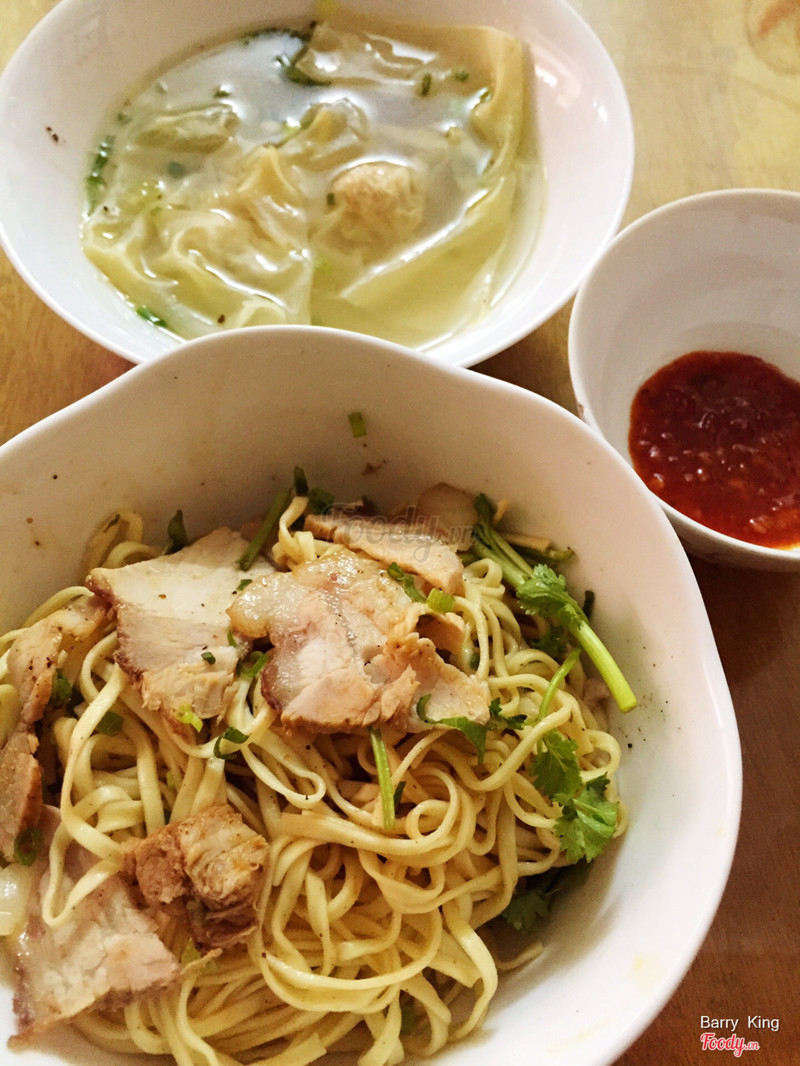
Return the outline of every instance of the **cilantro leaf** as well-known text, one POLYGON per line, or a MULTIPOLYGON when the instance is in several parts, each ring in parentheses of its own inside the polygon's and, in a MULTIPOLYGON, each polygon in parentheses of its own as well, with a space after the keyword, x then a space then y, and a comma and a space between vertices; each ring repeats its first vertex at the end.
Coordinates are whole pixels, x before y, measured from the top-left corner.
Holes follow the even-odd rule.
POLYGON ((493 698, 489 706, 490 720, 490 727, 501 730, 506 729, 519 730, 532 723, 525 714, 509 715, 504 715, 501 710, 500 700, 497 698, 493 698))
POLYGON ((548 915, 550 908, 550 895, 545 888, 534 887, 517 893, 512 897, 505 909, 501 912, 501 916, 515 929, 520 932, 527 933, 531 931, 537 920, 548 915))
POLYGON ((549 916, 555 896, 565 888, 583 883, 589 868, 585 862, 581 861, 571 866, 554 867, 544 873, 523 879, 518 883, 517 890, 500 916, 517 931, 528 934, 539 919, 549 916))
POLYGON ((618 804, 607 799, 605 795, 608 779, 605 774, 592 780, 571 800, 563 805, 561 817, 555 822, 554 831, 561 840, 563 849, 569 861, 575 862, 582 858, 590 862, 605 850, 615 831, 617 822, 618 804))
POLYGON ((534 757, 532 765, 532 776, 537 789, 561 805, 568 803, 579 789, 581 784, 580 772, 576 754, 577 750, 577 743, 561 734, 558 730, 554 729, 544 734, 539 750, 534 757))
POLYGON ((488 735, 490 731, 519 730, 532 723, 525 715, 504 716, 501 712, 499 699, 493 699, 489 706, 489 719, 485 725, 465 716, 444 717, 437 720, 427 715, 426 710, 431 694, 425 694, 417 701, 416 712, 421 720, 431 725, 452 728, 460 731, 469 739, 478 752, 478 761, 482 764, 484 760, 488 735))
POLYGON ((520 933, 529 933, 540 918, 547 918, 557 894, 565 889, 584 884, 589 870, 587 862, 581 860, 568 867, 552 867, 544 873, 536 874, 531 877, 524 877, 519 881, 506 909, 500 911, 500 918, 504 919, 520 933))
POLYGON ((550 625, 539 639, 529 641, 532 647, 541 651, 558 661, 562 660, 569 651, 569 644, 568 635, 562 626, 550 625))
POLYGON ((424 722, 433 726, 452 728, 462 732, 471 742, 478 752, 479 763, 483 762, 488 731, 488 727, 476 722, 465 716, 455 716, 436 719, 429 716, 426 711, 427 705, 430 699, 429 693, 420 697, 416 705, 417 716, 424 722))

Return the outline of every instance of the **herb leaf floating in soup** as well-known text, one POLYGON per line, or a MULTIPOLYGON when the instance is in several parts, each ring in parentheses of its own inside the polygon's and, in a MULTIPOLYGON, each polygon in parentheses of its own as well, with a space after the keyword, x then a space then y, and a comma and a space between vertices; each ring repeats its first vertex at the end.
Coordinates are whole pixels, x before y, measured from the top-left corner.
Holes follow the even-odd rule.
POLYGON ((115 110, 87 165, 87 205, 82 234, 86 254, 135 308, 145 307, 153 324, 186 338, 223 328, 268 324, 309 323, 354 330, 424 349, 480 319, 500 294, 537 230, 540 201, 531 179, 539 170, 531 140, 523 51, 517 40, 493 28, 408 25, 339 12, 306 33, 273 29, 249 34, 185 60, 115 110))

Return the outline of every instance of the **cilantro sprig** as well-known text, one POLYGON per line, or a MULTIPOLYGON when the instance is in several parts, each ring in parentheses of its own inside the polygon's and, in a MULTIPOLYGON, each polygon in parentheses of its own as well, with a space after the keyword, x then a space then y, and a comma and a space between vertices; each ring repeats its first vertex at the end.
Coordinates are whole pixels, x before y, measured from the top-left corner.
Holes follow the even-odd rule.
POLYGON ((605 850, 616 830, 619 804, 606 798, 608 778, 604 773, 583 784, 577 757, 577 743, 554 729, 543 734, 529 770, 538 790, 561 806, 561 813, 553 828, 570 863, 583 859, 590 862, 605 850))
POLYGON ((567 887, 584 881, 588 870, 587 864, 582 860, 570 866, 553 867, 544 873, 525 878, 520 881, 514 894, 500 916, 517 931, 525 934, 530 933, 538 921, 550 914, 555 898, 567 887))
POLYGON ((525 715, 503 715, 497 698, 493 699, 489 706, 489 719, 485 724, 477 722, 465 716, 453 716, 436 719, 427 715, 427 705, 430 699, 430 694, 425 694, 418 699, 416 706, 416 712, 421 721, 434 726, 456 729, 469 739, 477 751, 480 765, 484 761, 488 734, 493 731, 520 730, 534 722, 525 715))
POLYGON ((487 497, 481 493, 474 501, 478 520, 473 528, 472 550, 477 556, 495 560, 501 567, 504 579, 513 590, 520 608, 529 615, 549 620, 562 627, 590 658, 606 683, 621 711, 628 711, 636 707, 637 699, 621 670, 609 651, 591 626, 586 613, 568 591, 565 578, 543 562, 533 566, 517 552, 494 526, 495 509, 487 497))
POLYGON ((590 862, 604 851, 614 834, 617 822, 618 804, 609 800, 605 795, 608 779, 606 774, 590 780, 582 790, 562 807, 562 814, 553 829, 562 841, 562 849, 571 863, 583 858, 590 862))

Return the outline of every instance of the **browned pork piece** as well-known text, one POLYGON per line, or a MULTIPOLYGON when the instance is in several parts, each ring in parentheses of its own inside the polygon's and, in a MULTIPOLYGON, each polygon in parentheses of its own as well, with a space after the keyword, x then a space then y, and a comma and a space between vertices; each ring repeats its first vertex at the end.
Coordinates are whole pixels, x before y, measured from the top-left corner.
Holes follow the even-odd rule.
POLYGON ((0 754, 0 854, 5 862, 14 862, 15 843, 20 834, 37 825, 43 805, 42 772, 35 753, 39 743, 34 733, 19 728, 8 740, 0 754))
MULTIPOLYGON (((248 543, 239 533, 222 527, 178 552, 116 568, 95 568, 88 576, 87 585, 110 606, 116 616, 119 640, 117 661, 140 690, 145 708, 160 711, 169 725, 177 729, 177 715, 188 707, 201 719, 218 716, 226 711, 233 692, 238 660, 250 650, 246 643, 234 648, 227 637, 230 623, 226 613, 244 576, 237 563, 248 543)), ((257 560, 246 575, 251 578, 273 570, 266 560, 257 560)))
POLYGON ((429 696, 425 715, 433 718, 465 716, 482 723, 488 719, 489 687, 443 660, 430 638, 422 637, 416 628, 427 607, 411 599, 377 562, 341 547, 287 572, 278 572, 252 582, 228 611, 235 631, 250 639, 269 638, 275 647, 261 675, 263 696, 281 712, 281 724, 310 732, 351 731, 385 722, 405 732, 427 728, 415 710, 421 696, 429 696))
MULTIPOLYGON (((14 1001, 19 1033, 9 1041, 11 1047, 22 1047, 33 1037, 58 1022, 76 1017, 79 1013, 101 1007, 120 1008, 138 998, 158 992, 180 980, 183 968, 159 937, 155 921, 136 904, 131 887, 118 875, 112 875, 79 903, 64 925, 49 927, 40 916, 42 898, 51 873, 45 856, 35 860, 40 878, 30 897, 27 924, 11 946, 15 951, 15 973, 17 980, 14 1001)), ((94 858, 74 844, 69 848, 65 889, 69 888, 94 858)))
POLYGON ((423 522, 430 531, 435 532, 446 542, 454 545, 461 551, 467 550, 472 542, 472 533, 477 517, 474 500, 474 495, 444 482, 439 482, 424 490, 417 499, 413 509, 413 517, 418 522, 423 522))
POLYGON ((205 947, 222 948, 243 940, 257 925, 256 903, 263 882, 269 847, 265 839, 247 826, 238 812, 227 804, 213 806, 157 831, 130 846, 125 859, 125 874, 136 883, 144 901, 154 908, 176 914, 186 923, 195 942, 205 947))
POLYGON ((307 515, 304 524, 317 538, 332 541, 368 555, 385 566, 395 563, 407 572, 417 574, 429 585, 457 595, 463 591, 463 565, 454 544, 442 539, 442 532, 427 519, 411 520, 401 519, 391 520, 381 517, 334 509, 322 515, 307 515))
POLYGON ((93 638, 105 620, 105 612, 101 605, 84 598, 67 605, 23 630, 10 647, 7 660, 9 676, 20 700, 19 718, 0 751, 0 854, 6 862, 14 861, 14 845, 19 834, 37 825, 43 804, 41 768, 36 757, 38 743, 35 728, 51 698, 60 659, 93 638))
POLYGON ((50 699, 60 657, 80 648, 93 640, 106 618, 104 606, 84 596, 76 600, 35 623, 20 633, 9 650, 8 659, 9 676, 21 699, 20 724, 31 725, 40 719, 50 699))

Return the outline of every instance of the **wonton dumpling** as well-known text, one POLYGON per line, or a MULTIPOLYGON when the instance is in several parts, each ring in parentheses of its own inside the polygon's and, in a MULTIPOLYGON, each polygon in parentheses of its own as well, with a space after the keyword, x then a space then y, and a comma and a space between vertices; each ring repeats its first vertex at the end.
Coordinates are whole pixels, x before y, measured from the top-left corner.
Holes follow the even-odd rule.
POLYGON ((343 236, 353 242, 367 244, 404 241, 419 228, 424 216, 425 193, 418 173, 410 166, 389 162, 375 161, 360 164, 350 168, 336 178, 330 189, 339 212, 338 227, 343 236))
POLYGON ((155 117, 152 122, 140 131, 136 139, 140 144, 154 146, 166 146, 178 151, 212 152, 219 148, 237 131, 240 121, 235 111, 229 106, 224 104, 167 113, 155 117))

